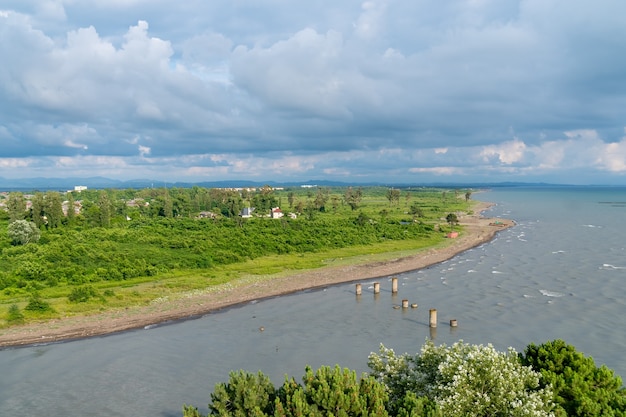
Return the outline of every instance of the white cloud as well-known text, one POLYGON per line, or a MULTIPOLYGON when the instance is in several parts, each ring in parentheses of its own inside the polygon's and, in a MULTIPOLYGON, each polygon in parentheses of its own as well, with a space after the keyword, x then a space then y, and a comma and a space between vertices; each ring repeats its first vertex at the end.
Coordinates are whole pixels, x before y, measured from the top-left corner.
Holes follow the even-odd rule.
POLYGON ((622 173, 626 172, 626 139, 622 139, 621 141, 604 145, 602 151, 597 160, 597 163, 603 168, 614 173, 622 173))
POLYGON ((224 177, 281 179, 290 177, 411 181, 438 175, 464 179, 566 178, 569 174, 584 182, 589 171, 609 181, 623 181, 626 159, 622 135, 626 94, 626 29, 620 17, 626 13, 626 2, 609 0, 602 6, 580 0, 530 1, 465 0, 400 2, 384 0, 315 3, 269 2, 186 1, 173 8, 169 4, 144 0, 79 2, 71 0, 6 0, 0 12, 0 139, 0 162, 24 158, 32 176, 78 170, 108 176, 224 177))
POLYGON ((509 165, 523 160, 527 148, 525 143, 517 139, 513 139, 515 140, 504 142, 498 145, 485 146, 481 152, 484 162, 491 160, 495 157, 501 163, 509 165))

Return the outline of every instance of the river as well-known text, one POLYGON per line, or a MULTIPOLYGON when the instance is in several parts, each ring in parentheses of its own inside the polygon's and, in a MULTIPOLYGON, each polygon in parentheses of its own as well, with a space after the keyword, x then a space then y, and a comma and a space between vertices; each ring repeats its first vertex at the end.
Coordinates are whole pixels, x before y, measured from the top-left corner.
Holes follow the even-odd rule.
POLYGON ((486 215, 514 219, 518 225, 503 231, 492 241, 430 268, 399 274, 399 294, 391 295, 391 277, 380 279, 382 293, 373 295, 373 280, 363 281, 363 295, 356 297, 352 283, 245 304, 210 314, 200 318, 113 335, 63 343, 0 350, 0 416, 35 415, 60 416, 181 416, 182 403, 193 404, 205 412, 215 383, 227 381, 229 370, 263 371, 277 385, 281 385, 286 374, 300 381, 306 366, 338 365, 362 372, 367 371, 367 356, 382 343, 398 352, 417 352, 427 338, 449 345, 460 339, 472 343, 491 343, 502 351, 511 346, 520 351, 531 342, 538 343, 561 338, 622 376, 626 375, 626 362, 622 360, 626 339, 621 320, 626 310, 625 293, 626 274, 626 189, 622 188, 505 188, 474 194, 474 198, 497 203, 486 215), (438 310, 438 327, 434 330, 427 326, 431 307, 438 310), (418 304, 418 308, 396 309, 403 298, 418 304), (458 327, 450 328, 449 319, 457 319, 458 327))

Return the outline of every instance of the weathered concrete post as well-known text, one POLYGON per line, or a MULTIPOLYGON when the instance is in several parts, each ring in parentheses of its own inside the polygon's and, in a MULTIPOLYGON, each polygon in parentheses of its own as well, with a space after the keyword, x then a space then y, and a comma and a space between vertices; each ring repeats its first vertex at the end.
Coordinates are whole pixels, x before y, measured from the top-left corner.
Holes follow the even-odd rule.
POLYGON ((392 280, 392 294, 397 294, 398 290, 398 279, 397 277, 393 277, 392 280))
POLYGON ((361 295, 362 293, 362 284, 358 283, 356 285, 356 290, 355 288, 356 295, 361 295))
POLYGON ((374 294, 379 294, 380 292, 380 284, 379 282, 375 282, 374 285, 374 294))
POLYGON ((403 299, 402 302, 402 308, 407 309, 409 307, 409 303, 407 299, 403 299))
POLYGON ((453 327, 457 327, 458 325, 457 320, 455 319, 451 319, 450 322, 450 326, 453 327))
POLYGON ((429 327, 435 328, 436 326, 437 328, 437 310, 435 309, 430 309, 429 312, 429 327))

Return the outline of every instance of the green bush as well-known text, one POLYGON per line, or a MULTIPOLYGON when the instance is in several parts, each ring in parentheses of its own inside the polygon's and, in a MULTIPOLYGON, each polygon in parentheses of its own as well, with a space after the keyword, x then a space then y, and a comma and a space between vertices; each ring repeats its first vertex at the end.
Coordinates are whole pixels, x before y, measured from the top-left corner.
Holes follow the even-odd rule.
POLYGON ((68 298, 69 301, 74 303, 85 302, 89 301, 91 299, 99 296, 97 290, 90 285, 78 287, 73 288, 68 298))
POLYGON ((597 367, 592 357, 588 357, 563 341, 558 339, 540 345, 530 344, 520 356, 523 364, 530 366, 542 375, 541 386, 551 386, 554 393, 554 400, 557 405, 555 411, 556 416, 582 416, 586 417, 603 416, 626 416, 626 391, 622 385, 622 379, 604 365, 597 367))
POLYGON ((25 308, 25 310, 37 313, 43 313, 54 312, 54 310, 49 303, 41 298, 38 294, 33 294, 30 299, 29 302, 25 308))
POLYGON ((24 320, 24 316, 17 305, 16 304, 12 304, 9 308, 7 318, 7 322, 11 323, 12 324, 18 324, 23 322, 24 320))

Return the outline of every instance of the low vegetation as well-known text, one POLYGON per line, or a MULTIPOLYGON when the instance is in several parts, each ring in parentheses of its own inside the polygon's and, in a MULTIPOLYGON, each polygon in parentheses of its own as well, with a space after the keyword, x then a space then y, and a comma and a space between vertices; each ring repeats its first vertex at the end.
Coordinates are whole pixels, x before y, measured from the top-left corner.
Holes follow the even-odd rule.
POLYGON ((310 188, 276 189, 266 186, 256 190, 238 189, 173 188, 134 190, 87 190, 62 194, 57 192, 14 193, 4 194, 0 202, 6 209, 0 211, 0 327, 73 314, 88 314, 108 309, 148 303, 182 292, 199 290, 233 281, 244 276, 264 276, 292 270, 319 268, 336 259, 357 259, 366 254, 386 254, 393 256, 445 243, 444 232, 455 226, 448 216, 466 214, 471 208, 468 191, 433 189, 399 189, 379 187, 357 188, 310 188), (244 208, 254 208, 250 217, 240 215, 244 208))
MULTIPOLYGON (((322 367, 316 372, 307 367, 301 385, 290 377, 277 389, 263 373, 252 374, 244 371, 231 372, 229 382, 216 385, 208 405, 208 416, 284 416, 326 416, 477 417, 489 416, 536 417, 547 416, 593 417, 608 416, 621 417, 626 415, 626 391, 622 386, 621 378, 604 366, 596 367, 594 361, 560 339, 537 346, 530 344, 522 355, 510 349, 506 352, 499 352, 490 345, 470 345, 460 341, 451 346, 436 346, 428 340, 417 355, 398 355, 381 345, 380 353, 372 353, 369 358, 370 373, 357 377, 355 372, 348 369, 322 367)), ((184 417, 203 417, 195 406, 184 405, 183 412, 184 417)))

